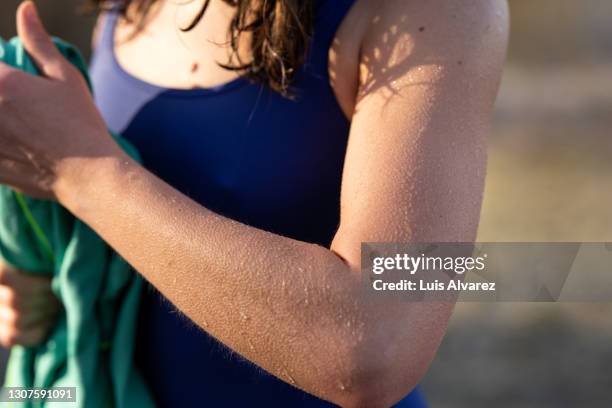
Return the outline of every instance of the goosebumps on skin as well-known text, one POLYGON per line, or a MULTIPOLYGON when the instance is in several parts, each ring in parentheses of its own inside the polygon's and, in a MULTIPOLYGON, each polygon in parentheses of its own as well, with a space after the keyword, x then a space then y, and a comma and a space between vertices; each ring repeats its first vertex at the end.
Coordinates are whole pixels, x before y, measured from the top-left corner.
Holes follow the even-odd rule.
MULTIPOLYGON (((80 159, 59 152, 51 162, 55 177, 53 194, 70 210, 89 224, 186 315, 229 347, 289 383, 342 406, 388 407, 406 395, 423 376, 442 338, 453 305, 438 303, 360 303, 359 249, 361 241, 474 241, 476 233, 483 190, 486 156, 485 142, 506 48, 508 24, 507 4, 502 0, 476 0, 469 2, 441 0, 360 0, 355 6, 353 32, 358 43, 339 48, 331 60, 337 72, 356 74, 354 83, 347 82, 343 75, 332 76, 343 110, 353 114, 343 179, 340 226, 331 248, 324 248, 255 229, 207 211, 124 156, 101 136, 85 144, 73 135, 54 135, 57 144, 70 144, 80 159)), ((9 170, 2 168, 4 179, 10 178, 9 170)))
POLYGON ((103 178, 106 186, 68 200, 166 296, 199 325, 233 349, 288 382, 344 406, 387 406, 399 400, 417 384, 428 366, 444 332, 453 305, 443 304, 368 305, 359 303, 359 250, 361 241, 474 241, 478 222, 485 169, 485 138, 505 52, 507 28, 507 11, 503 1, 478 0, 467 5, 460 1, 396 1, 359 3, 371 18, 362 30, 358 100, 355 106, 343 181, 341 226, 330 250, 257 230, 208 212, 142 170, 129 164, 103 178), (133 220, 127 230, 116 231, 105 219, 133 220), (120 194, 123 207, 112 206, 106 197, 120 194), (176 272, 172 277, 165 273, 169 263, 176 272), (144 211, 140 202, 151 203, 144 211))

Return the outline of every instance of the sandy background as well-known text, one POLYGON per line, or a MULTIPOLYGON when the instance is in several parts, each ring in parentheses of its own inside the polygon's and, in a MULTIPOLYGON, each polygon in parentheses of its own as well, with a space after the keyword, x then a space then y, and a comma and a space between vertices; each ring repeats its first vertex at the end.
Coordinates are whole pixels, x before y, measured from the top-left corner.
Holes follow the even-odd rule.
MULTIPOLYGON (((612 2, 608 0, 546 0, 530 1, 510 0, 513 25, 510 53, 494 118, 485 201, 479 241, 612 241, 612 2)), ((608 304, 508 304, 489 304, 459 304, 439 353, 423 383, 432 407, 612 407, 612 307, 608 304)), ((75 12, 77 1, 61 0, 39 0, 46 21, 52 32, 88 49, 92 18, 78 17, 75 12)), ((3 0, 0 4, 0 35, 7 36, 13 33, 13 11, 19 1, 3 0)))
MULTIPOLYGON (((612 241, 612 1, 539 0, 535 2, 510 1, 512 16, 511 47, 494 118, 484 205, 479 235, 479 241, 612 241)), ((459 304, 445 340, 423 384, 433 407, 612 407, 612 307, 608 304, 459 304)))

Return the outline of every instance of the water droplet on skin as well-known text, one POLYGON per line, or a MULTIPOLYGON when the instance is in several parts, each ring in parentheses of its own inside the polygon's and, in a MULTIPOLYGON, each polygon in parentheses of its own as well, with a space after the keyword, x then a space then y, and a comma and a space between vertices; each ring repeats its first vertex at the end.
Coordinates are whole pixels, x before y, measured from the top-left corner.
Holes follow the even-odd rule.
POLYGON ((289 373, 285 368, 284 371, 284 375, 288 380, 289 383, 293 385, 297 385, 296 381, 295 380, 289 373))
POLYGON ((250 318, 245 314, 241 311, 240 313, 240 317, 243 322, 247 322, 250 318))

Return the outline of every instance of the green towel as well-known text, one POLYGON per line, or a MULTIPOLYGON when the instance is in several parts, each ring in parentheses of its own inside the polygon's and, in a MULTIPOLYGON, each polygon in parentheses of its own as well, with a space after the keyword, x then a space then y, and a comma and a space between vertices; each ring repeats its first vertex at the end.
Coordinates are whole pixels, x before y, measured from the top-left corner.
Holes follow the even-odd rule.
MULTIPOLYGON (((96 233, 57 203, 29 198, 5 186, 0 186, 0 253, 8 264, 31 273, 52 274, 52 290, 65 308, 45 343, 35 348, 12 347, 4 386, 19 387, 76 387, 77 404, 71 403, 70 407, 110 407, 145 408, 154 406, 150 393, 133 363, 134 338, 142 280, 96 233)), ((39 73, 17 38, 7 42, 0 39, 0 61, 34 74, 39 73)), ((82 58, 75 48, 57 39, 55 43, 64 56, 80 70, 89 83, 87 71, 82 58)), ((28 408, 40 407, 67 406, 61 403, 45 402, 31 402, 15 405, 28 408)), ((123 148, 134 158, 138 158, 137 152, 124 140, 114 135, 123 148)), ((62 103, 50 99, 48 103, 62 103)))

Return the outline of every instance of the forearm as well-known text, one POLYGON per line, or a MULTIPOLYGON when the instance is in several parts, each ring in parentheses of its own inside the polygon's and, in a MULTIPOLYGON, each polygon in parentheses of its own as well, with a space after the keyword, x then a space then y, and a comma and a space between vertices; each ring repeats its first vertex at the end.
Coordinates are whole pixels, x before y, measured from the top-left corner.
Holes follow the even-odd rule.
POLYGON ((429 364, 445 330, 453 305, 428 302, 362 302, 358 270, 361 241, 428 242, 473 240, 477 229, 486 165, 486 133, 503 63, 507 39, 507 6, 504 1, 472 1, 468 7, 445 1, 404 1, 367 2, 364 15, 377 15, 345 62, 355 77, 355 99, 342 176, 341 213, 342 222, 330 249, 294 240, 246 226, 208 211, 125 157, 113 143, 78 71, 61 56, 36 18, 26 18, 27 1, 17 22, 21 37, 44 78, 37 78, 0 63, 0 181, 38 198, 55 198, 91 227, 194 322, 234 350, 279 377, 307 391, 344 406, 390 406, 412 389, 429 364), (397 35, 389 39, 388 27, 397 27, 397 35))
POLYGON ((365 313, 358 304, 359 276, 346 265, 343 260, 328 249, 283 237, 247 226, 215 214, 192 201, 128 159, 120 160, 100 160, 92 166, 79 166, 79 181, 60 191, 58 197, 67 208, 93 228, 181 311, 212 335, 237 352, 288 382, 324 397, 329 397, 358 380, 348 378, 355 372, 356 356, 365 345, 365 313))

